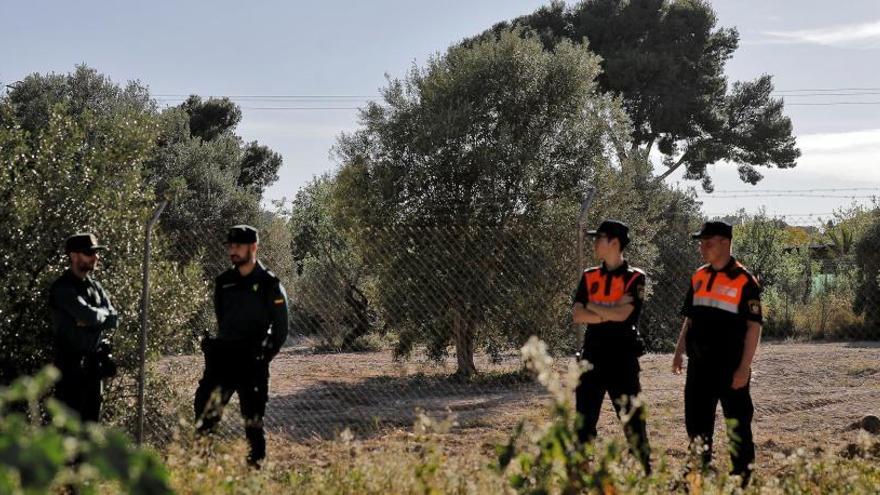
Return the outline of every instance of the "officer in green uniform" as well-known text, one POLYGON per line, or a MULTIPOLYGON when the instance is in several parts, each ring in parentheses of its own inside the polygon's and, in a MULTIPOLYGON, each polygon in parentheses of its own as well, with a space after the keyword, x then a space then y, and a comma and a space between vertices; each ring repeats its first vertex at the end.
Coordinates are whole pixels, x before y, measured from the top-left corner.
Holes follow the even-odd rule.
POLYGON ((67 238, 65 248, 71 266, 51 285, 49 305, 52 313, 55 341, 54 365, 61 371, 61 377, 55 388, 55 397, 79 415, 82 421, 99 422, 102 398, 102 379, 114 375, 116 370, 110 355, 109 341, 105 339, 105 333, 117 327, 118 315, 102 285, 91 276, 105 247, 99 244, 95 235, 90 233, 80 233, 67 238))
POLYGON ((204 373, 195 395, 194 408, 199 432, 210 432, 221 419, 223 409, 234 393, 238 393, 241 413, 245 421, 245 432, 250 448, 248 463, 258 469, 266 454, 263 419, 268 398, 269 363, 280 350, 288 335, 288 315, 287 296, 278 278, 257 260, 258 231, 249 225, 236 225, 228 231, 226 246, 229 257, 234 266, 218 276, 215 281, 214 302, 218 326, 217 337, 205 337, 202 343, 205 359, 204 373))

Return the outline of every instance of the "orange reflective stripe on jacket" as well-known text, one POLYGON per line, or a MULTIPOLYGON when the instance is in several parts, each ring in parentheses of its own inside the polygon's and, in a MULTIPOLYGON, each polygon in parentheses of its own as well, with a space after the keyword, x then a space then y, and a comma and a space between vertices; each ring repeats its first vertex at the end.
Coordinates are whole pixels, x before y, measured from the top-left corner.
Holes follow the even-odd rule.
MULTIPOLYGON (((739 313, 740 304, 742 300, 744 289, 749 280, 749 275, 744 270, 739 272, 731 278, 726 271, 715 272, 709 268, 705 267, 696 271, 692 277, 693 299, 693 306, 711 307, 735 314, 739 313)), ((736 268, 743 268, 738 262, 736 268)))

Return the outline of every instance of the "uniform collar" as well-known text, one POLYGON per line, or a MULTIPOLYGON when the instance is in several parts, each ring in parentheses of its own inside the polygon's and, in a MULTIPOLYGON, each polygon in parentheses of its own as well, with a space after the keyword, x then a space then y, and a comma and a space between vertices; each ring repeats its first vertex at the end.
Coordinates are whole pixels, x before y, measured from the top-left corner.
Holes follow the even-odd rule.
POLYGON ((717 273, 722 272, 728 275, 732 275, 736 270, 738 266, 738 260, 733 256, 731 256, 729 262, 720 270, 715 270, 711 264, 707 264, 708 271, 717 273))
POLYGON ((73 272, 71 268, 67 268, 64 274, 68 279, 74 283, 79 284, 92 284, 92 279, 90 274, 88 274, 82 279, 78 278, 73 272))
POLYGON ((247 276, 243 276, 236 266, 232 266, 232 270, 238 278, 249 278, 259 274, 261 272, 266 271, 264 266, 258 258, 255 264, 254 268, 247 276))
POLYGON ((625 259, 622 264, 612 271, 607 269, 604 260, 600 266, 600 270, 603 275, 608 274, 615 275, 619 275, 628 271, 629 267, 628 263, 625 259))

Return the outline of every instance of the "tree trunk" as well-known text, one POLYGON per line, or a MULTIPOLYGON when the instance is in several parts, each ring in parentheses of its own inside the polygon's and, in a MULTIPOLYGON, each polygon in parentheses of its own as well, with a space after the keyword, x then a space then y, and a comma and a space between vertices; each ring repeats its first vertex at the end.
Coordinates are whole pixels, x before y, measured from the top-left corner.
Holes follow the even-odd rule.
POLYGON ((344 299, 346 303, 353 312, 353 321, 347 322, 352 326, 346 334, 341 345, 341 350, 346 351, 350 351, 354 350, 354 344, 357 339, 366 335, 370 332, 371 328, 369 310, 369 302, 364 294, 353 284, 349 282, 344 299))
POLYGON ((474 362, 474 341, 473 328, 463 320, 461 313, 457 310, 453 310, 453 335, 455 342, 457 362, 457 370, 454 376, 464 381, 470 380, 476 373, 476 368, 474 362))

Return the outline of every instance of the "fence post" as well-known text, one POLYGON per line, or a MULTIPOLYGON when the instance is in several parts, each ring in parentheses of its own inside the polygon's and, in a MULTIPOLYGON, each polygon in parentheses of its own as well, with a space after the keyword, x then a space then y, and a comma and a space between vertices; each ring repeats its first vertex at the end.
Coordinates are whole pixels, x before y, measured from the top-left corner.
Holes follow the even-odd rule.
POLYGON ((582 273, 585 268, 584 256, 583 252, 584 246, 584 227, 586 216, 591 204, 596 191, 594 187, 589 187, 583 199, 580 212, 577 219, 577 245, 578 267, 578 273, 582 273))
POLYGON ((144 416, 144 398, 146 355, 149 308, 149 275, 151 251, 152 230, 168 203, 168 200, 163 200, 156 209, 146 227, 145 236, 142 281, 141 320, 141 329, 139 339, 139 372, 138 383, 136 440, 138 445, 142 444, 143 438, 144 416))

